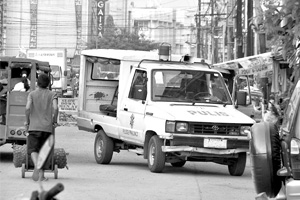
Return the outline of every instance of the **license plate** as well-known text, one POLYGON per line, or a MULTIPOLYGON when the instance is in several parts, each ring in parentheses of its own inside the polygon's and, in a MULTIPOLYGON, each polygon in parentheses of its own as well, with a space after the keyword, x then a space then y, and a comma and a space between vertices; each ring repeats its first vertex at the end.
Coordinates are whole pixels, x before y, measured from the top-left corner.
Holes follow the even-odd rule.
POLYGON ((204 147, 213 148, 227 148, 227 140, 223 139, 204 139, 204 147))

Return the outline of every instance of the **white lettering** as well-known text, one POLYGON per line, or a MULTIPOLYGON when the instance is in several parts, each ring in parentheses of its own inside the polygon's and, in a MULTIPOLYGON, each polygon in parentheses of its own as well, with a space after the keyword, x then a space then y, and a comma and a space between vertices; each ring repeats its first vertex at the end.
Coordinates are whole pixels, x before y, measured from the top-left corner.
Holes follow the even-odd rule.
POLYGON ((99 1, 97 5, 99 8, 103 8, 104 6, 104 2, 103 1, 99 1))

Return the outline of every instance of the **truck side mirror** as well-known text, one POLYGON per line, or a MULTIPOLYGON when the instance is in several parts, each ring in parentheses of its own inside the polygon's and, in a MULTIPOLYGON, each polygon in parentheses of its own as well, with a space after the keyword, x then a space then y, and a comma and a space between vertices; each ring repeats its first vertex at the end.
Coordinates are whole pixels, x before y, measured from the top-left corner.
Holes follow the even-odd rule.
POLYGON ((246 106, 247 104, 247 92, 243 91, 237 91, 236 96, 237 101, 237 105, 239 105, 246 106))
POLYGON ((67 70, 64 71, 64 76, 67 76, 67 70))
POLYGON ((252 104, 251 93, 250 88, 249 79, 247 75, 238 75, 234 78, 234 82, 232 96, 232 97, 235 103, 236 101, 236 106, 238 105, 247 106, 252 104))

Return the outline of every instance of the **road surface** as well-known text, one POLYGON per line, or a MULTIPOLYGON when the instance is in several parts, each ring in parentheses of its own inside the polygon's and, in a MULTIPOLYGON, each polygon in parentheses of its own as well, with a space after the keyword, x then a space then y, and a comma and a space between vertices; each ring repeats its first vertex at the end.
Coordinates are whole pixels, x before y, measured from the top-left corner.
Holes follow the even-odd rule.
MULTIPOLYGON (((122 151, 119 153, 114 153, 112 161, 109 165, 100 165, 95 162, 93 151, 93 147, 95 134, 78 130, 77 126, 61 126, 56 129, 56 148, 63 148, 68 154, 67 158, 69 170, 65 169, 59 169, 58 175, 58 179, 54 179, 54 173, 45 173, 49 180, 43 183, 44 190, 48 190, 57 183, 61 183, 66 187, 64 191, 57 195, 58 200, 89 199, 93 200, 104 199, 123 199, 138 200, 142 199, 179 200, 185 199, 190 200, 254 200, 256 195, 253 183, 251 179, 251 171, 250 164, 248 159, 244 175, 239 177, 230 176, 226 166, 210 163, 187 162, 185 166, 181 168, 175 168, 167 163, 163 173, 151 173, 148 168, 147 161, 140 156, 128 151, 122 151)), ((39 190, 39 185, 31 179, 32 172, 25 173, 25 178, 21 178, 21 168, 15 168, 12 161, 13 157, 11 143, 0 147, 0 199, 5 200, 12 199, 17 200, 30 198, 32 191, 39 190)))

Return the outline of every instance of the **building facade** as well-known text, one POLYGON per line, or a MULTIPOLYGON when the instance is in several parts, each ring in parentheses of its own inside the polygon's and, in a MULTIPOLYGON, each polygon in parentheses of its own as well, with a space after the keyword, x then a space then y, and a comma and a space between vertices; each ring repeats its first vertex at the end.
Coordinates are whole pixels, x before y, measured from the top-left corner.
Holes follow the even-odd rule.
POLYGON ((73 58, 80 54, 81 50, 86 48, 87 44, 96 38, 101 37, 105 28, 105 20, 108 15, 112 15, 116 27, 126 29, 130 32, 136 31, 139 34, 152 41, 161 43, 165 42, 172 45, 172 53, 196 55, 196 50, 195 46, 196 40, 195 17, 196 8, 191 10, 177 10, 170 8, 160 8, 158 3, 153 1, 147 1, 145 6, 136 7, 142 4, 135 1, 119 0, 37 0, 0 0, 0 35, 1 55, 12 56, 24 56, 27 49, 46 48, 66 48, 69 63, 72 63, 73 58))

